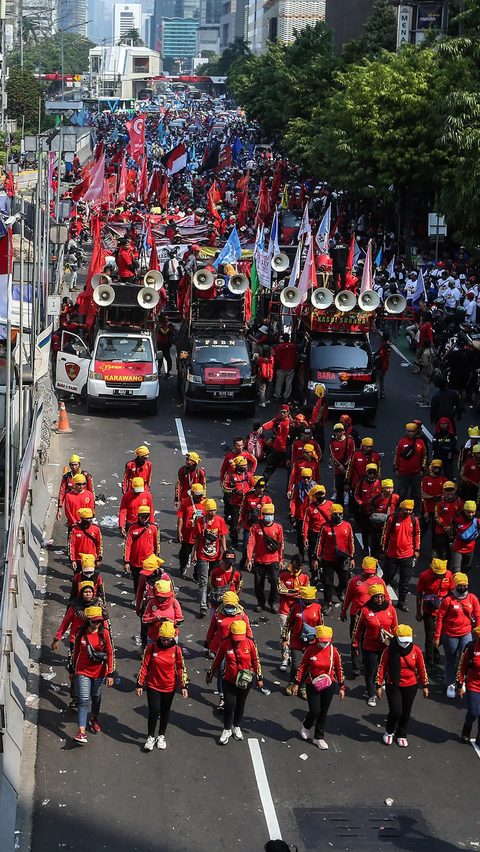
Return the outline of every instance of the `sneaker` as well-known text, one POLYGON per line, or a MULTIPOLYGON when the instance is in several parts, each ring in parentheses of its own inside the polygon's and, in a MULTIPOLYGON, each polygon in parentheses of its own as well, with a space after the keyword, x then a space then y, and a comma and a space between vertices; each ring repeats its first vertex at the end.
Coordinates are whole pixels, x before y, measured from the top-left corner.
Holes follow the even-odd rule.
POLYGON ((97 718, 96 716, 92 716, 89 721, 88 725, 90 730, 95 734, 101 731, 100 725, 98 723, 97 718))
POLYGON ((253 609, 253 610, 255 613, 259 613, 265 610, 265 605, 263 605, 257 604, 253 609))
POLYGON ((223 711, 225 703, 225 701, 223 695, 220 697, 219 703, 217 709, 219 711, 223 711))
POLYGON ((377 704, 377 700, 376 696, 370 696, 367 701, 367 705, 371 707, 376 707, 377 704))
POLYGON ((78 699, 77 697, 73 697, 69 704, 69 708, 72 709, 77 709, 78 707, 78 699))
POLYGON ((208 611, 207 608, 201 608, 200 610, 199 617, 202 619, 206 616, 208 611))
POLYGON ((152 736, 148 736, 148 737, 144 745, 144 750, 148 752, 152 751, 154 747, 155 743, 155 738, 152 736))
POLYGON ((409 610, 405 602, 406 601, 401 601, 399 600, 396 605, 397 609, 398 609, 403 612, 409 612, 409 610))
POLYGON ((238 741, 240 741, 244 739, 243 734, 240 727, 238 726, 234 726, 232 732, 233 738, 238 741))
POLYGON ((328 616, 331 615, 332 611, 332 605, 330 604, 326 604, 322 609, 322 613, 324 616, 328 616))
POLYGON ((286 671, 288 668, 289 662, 288 664, 288 659, 283 659, 281 664, 280 666, 280 670, 282 671, 286 671))
POLYGON ((259 407, 263 407, 262 408, 266 407, 266 402, 261 402, 260 404, 259 402, 259 407))
POLYGON ((449 699, 454 699, 456 696, 456 692, 454 684, 451 684, 447 686, 446 694, 449 699))
POLYGON ((183 579, 184 578, 187 576, 187 567, 181 567, 180 570, 180 575, 183 579))
POLYGON ((326 750, 329 748, 328 745, 324 739, 317 739, 313 738, 313 744, 322 750, 326 750))
POLYGON ((227 744, 232 735, 232 731, 230 729, 226 729, 222 731, 222 732, 219 739, 219 743, 223 745, 227 744))
POLYGON ((403 748, 408 747, 408 742, 407 738, 403 737, 399 737, 396 741, 398 746, 403 748))
POLYGON ((293 683, 291 683, 286 687, 286 691, 285 689, 287 695, 291 696, 292 694, 293 683))
POLYGON ((361 674, 361 670, 357 668, 354 668, 352 672, 352 676, 355 678, 360 676, 361 674))
POLYGON ((300 735, 303 740, 308 740, 310 735, 310 729, 306 729, 303 725, 301 729, 300 735))
POLYGON ((159 735, 156 740, 156 745, 157 749, 161 749, 162 750, 166 748, 166 740, 164 735, 159 735))
POLYGON ((386 732, 383 736, 383 740, 384 744, 388 746, 392 745, 394 739, 393 735, 386 732))
POLYGON ((278 604, 272 604, 270 607, 271 612, 274 614, 278 614, 279 610, 278 604))
POLYGON ((307 700, 306 688, 304 687, 300 687, 298 692, 298 696, 302 699, 305 700, 307 700))
POLYGON ((167 373, 165 377, 167 379, 168 379, 172 378, 172 374, 171 373, 167 373))
POLYGON ((75 736, 74 735, 73 740, 79 744, 83 745, 88 743, 88 740, 85 732, 79 730, 75 736))

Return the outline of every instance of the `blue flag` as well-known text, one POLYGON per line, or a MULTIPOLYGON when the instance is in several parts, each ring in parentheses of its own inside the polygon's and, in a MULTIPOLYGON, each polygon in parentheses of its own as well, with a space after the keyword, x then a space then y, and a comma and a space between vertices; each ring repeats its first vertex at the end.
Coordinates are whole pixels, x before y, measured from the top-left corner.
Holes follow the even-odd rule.
POLYGON ((232 147, 231 152, 232 161, 238 163, 240 153, 243 149, 243 145, 237 135, 234 142, 232 147))
POLYGON ((412 301, 415 306, 418 302, 421 298, 426 299, 426 295, 425 288, 422 271, 420 271, 418 275, 415 291, 414 292, 412 301))
POLYGON ((235 225, 225 245, 217 258, 212 264, 217 270, 219 263, 234 263, 241 258, 241 245, 235 225))
POLYGON ((383 251, 381 247, 380 249, 375 260, 375 266, 378 268, 380 265, 382 261, 383 251))
POLYGON ((252 143, 248 154, 248 158, 251 159, 254 153, 255 145, 256 144, 252 143))

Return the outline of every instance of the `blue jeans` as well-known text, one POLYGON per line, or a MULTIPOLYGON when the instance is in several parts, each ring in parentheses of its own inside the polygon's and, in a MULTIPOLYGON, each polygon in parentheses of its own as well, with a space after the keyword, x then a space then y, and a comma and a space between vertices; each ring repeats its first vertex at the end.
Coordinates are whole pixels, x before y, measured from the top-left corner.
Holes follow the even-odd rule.
POLYGON ((92 715, 97 716, 100 709, 102 685, 104 677, 93 678, 83 675, 76 675, 76 679, 78 698, 78 723, 79 727, 86 728, 89 702, 91 697, 92 703, 92 715))
POLYGON ((472 634, 470 631, 468 634, 458 637, 450 637, 443 633, 441 635, 441 640, 445 655, 445 685, 455 684, 457 667, 461 653, 465 647, 472 639, 472 634))
POLYGON ((471 727, 475 721, 480 718, 480 692, 477 692, 467 689, 466 694, 467 711, 465 719, 465 725, 471 727))
POLYGON ((207 609, 208 579, 212 570, 220 565, 220 560, 210 561, 199 559, 196 566, 197 574, 199 582, 199 597, 200 609, 207 609))

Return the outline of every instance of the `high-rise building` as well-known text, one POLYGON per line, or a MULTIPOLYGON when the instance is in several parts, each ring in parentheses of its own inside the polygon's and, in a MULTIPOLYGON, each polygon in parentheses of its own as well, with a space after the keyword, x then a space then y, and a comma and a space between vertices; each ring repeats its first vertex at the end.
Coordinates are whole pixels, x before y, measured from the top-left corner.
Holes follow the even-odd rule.
POLYGON ((191 18, 162 19, 162 57, 163 61, 167 57, 179 63, 179 70, 183 71, 191 69, 193 59, 196 55, 196 34, 199 24, 198 20, 191 18))
POLYGON ((341 51, 344 45, 353 40, 359 39, 363 32, 363 27, 367 19, 372 13, 374 0, 327 0, 326 5, 326 22, 329 28, 333 29, 334 36, 334 40, 338 50, 341 51))
POLYGON ((175 17, 175 0, 154 0, 154 10, 150 30, 150 47, 155 50, 161 51, 162 41, 162 19, 171 18, 175 17))
POLYGON ((71 33, 87 37, 88 27, 88 9, 87 0, 58 0, 57 5, 57 15, 55 25, 55 30, 65 30, 71 33))
POLYGON ((220 24, 222 0, 200 0, 200 25, 203 26, 213 24, 220 24))
POLYGON ((247 4, 247 0, 222 0, 220 22, 220 50, 222 51, 237 38, 245 38, 245 21, 247 4))
POLYGON ((257 55, 262 52, 262 41, 263 37, 262 33, 263 21, 264 0, 250 0, 247 10, 247 38, 251 52, 257 55))
POLYGON ((105 0, 88 0, 88 16, 90 20, 88 27, 88 37, 93 41, 97 43, 104 41, 110 40, 112 28, 111 19, 107 14, 105 0))
POLYGON ((263 7, 262 26, 262 43, 259 50, 257 46, 256 53, 266 51, 268 41, 274 41, 278 38, 283 44, 291 44, 295 39, 294 31, 300 31, 310 26, 315 26, 318 21, 325 20, 325 0, 266 0, 263 7))
POLYGON ((127 33, 133 29, 137 30, 140 36, 142 29, 142 7, 141 3, 130 3, 126 4, 120 3, 114 3, 113 8, 113 41, 116 45, 127 33))

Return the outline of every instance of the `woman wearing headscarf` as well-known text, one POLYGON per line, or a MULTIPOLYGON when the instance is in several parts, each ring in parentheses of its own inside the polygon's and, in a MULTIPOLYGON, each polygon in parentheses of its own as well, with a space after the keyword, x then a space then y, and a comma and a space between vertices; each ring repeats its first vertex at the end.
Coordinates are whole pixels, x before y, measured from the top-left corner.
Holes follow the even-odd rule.
POLYGON ((361 647, 364 672, 367 694, 367 705, 375 708, 377 701, 376 697, 375 678, 381 656, 392 637, 398 622, 395 607, 386 599, 384 585, 374 584, 368 588, 370 599, 359 611, 355 627, 352 644, 354 649, 361 647))
MULTIPOLYGON (((459 698, 466 696, 467 710, 461 734, 462 742, 469 743, 474 722, 480 720, 480 627, 476 627, 473 632, 474 636, 473 640, 467 644, 462 653, 457 673, 456 684, 456 691, 459 698)), ((480 722, 475 743, 480 746, 480 722)))
POLYGON ((445 655, 445 680, 447 698, 455 698, 455 678, 457 663, 460 656, 467 644, 472 641, 472 625, 476 627, 480 626, 480 604, 477 596, 468 591, 468 575, 459 572, 452 575, 453 591, 443 599, 438 611, 436 619, 434 643, 437 649, 442 642, 445 655))
POLYGON ((451 420, 447 417, 441 417, 437 423, 435 429, 432 446, 432 450, 434 458, 442 461, 444 472, 448 480, 453 478, 453 460, 456 449, 457 437, 451 420))
MULTIPOLYGON (((205 641, 204 648, 207 656, 211 655, 215 657, 223 640, 229 635, 231 624, 235 621, 244 621, 247 625, 247 635, 251 637, 251 630, 248 617, 243 608, 239 603, 238 595, 233 591, 229 590, 223 595, 221 604, 214 610, 205 641)), ((224 666, 218 668, 217 681, 218 679, 217 689, 220 699, 218 709, 223 709, 224 705, 224 698, 222 686, 222 682, 224 666)))
MULTIPOLYGON (((290 676, 290 682, 286 688, 286 695, 294 695, 293 688, 301 660, 305 651, 310 644, 316 640, 316 626, 323 624, 322 607, 315 599, 317 592, 316 586, 299 586, 298 593, 298 599, 293 602, 282 631, 282 652, 284 656, 290 646, 291 663, 290 676)), ((306 692, 304 684, 299 692, 301 698, 306 699, 306 692)))
POLYGON ((76 635, 70 672, 71 680, 75 677, 78 696, 78 723, 79 729, 73 741, 83 745, 87 743, 86 729, 89 703, 91 698, 92 710, 88 723, 90 731, 96 734, 101 730, 98 719, 101 702, 102 685, 105 679, 107 687, 113 686, 114 680, 115 661, 114 648, 104 618, 103 609, 99 606, 90 606, 85 609, 85 616, 87 620, 84 626, 79 629, 76 635))
POLYGON ((306 691, 309 710, 302 726, 301 733, 302 739, 307 740, 310 736, 311 727, 315 726, 313 744, 322 750, 329 749, 324 737, 327 715, 335 690, 335 681, 339 683, 339 697, 342 701, 345 696, 345 685, 341 657, 337 649, 332 643, 333 630, 330 626, 320 625, 316 627, 316 641, 307 648, 300 663, 292 693, 296 695, 301 683, 306 683, 306 691))
POLYGON ((206 678, 207 685, 211 683, 214 675, 225 660, 225 671, 223 677, 223 692, 225 700, 224 713, 224 728, 220 736, 219 742, 223 745, 227 744, 232 735, 235 740, 243 740, 243 734, 240 726, 243 718, 246 702, 252 682, 256 679, 258 688, 263 688, 263 681, 260 661, 256 645, 252 637, 247 636, 247 625, 245 621, 239 619, 231 624, 229 634, 221 644, 211 668, 208 672, 206 678))
POLYGON ((183 622, 184 618, 180 605, 175 596, 171 581, 162 579, 155 582, 153 599, 148 600, 142 620, 144 624, 148 625, 147 634, 147 645, 158 640, 160 624, 164 621, 170 621, 174 624, 177 636, 178 633, 178 626, 183 622))
POLYGON ((175 643, 175 625, 171 622, 165 621, 160 626, 157 640, 148 645, 144 654, 137 682, 136 693, 140 697, 146 687, 148 706, 148 735, 144 747, 144 751, 152 751, 155 744, 158 749, 166 749, 166 740, 165 736, 172 704, 178 682, 184 699, 188 697, 188 680, 186 668, 181 648, 175 643), (156 737, 157 722, 159 722, 159 731, 156 737))
POLYGON ((424 698, 428 698, 428 679, 421 649, 413 641, 413 632, 411 627, 401 623, 395 629, 395 636, 383 652, 378 669, 376 679, 378 700, 382 699, 382 686, 384 682, 389 711, 383 741, 388 746, 392 744, 394 739, 400 747, 408 747, 407 733, 412 708, 417 692, 418 681, 422 686, 424 698))

